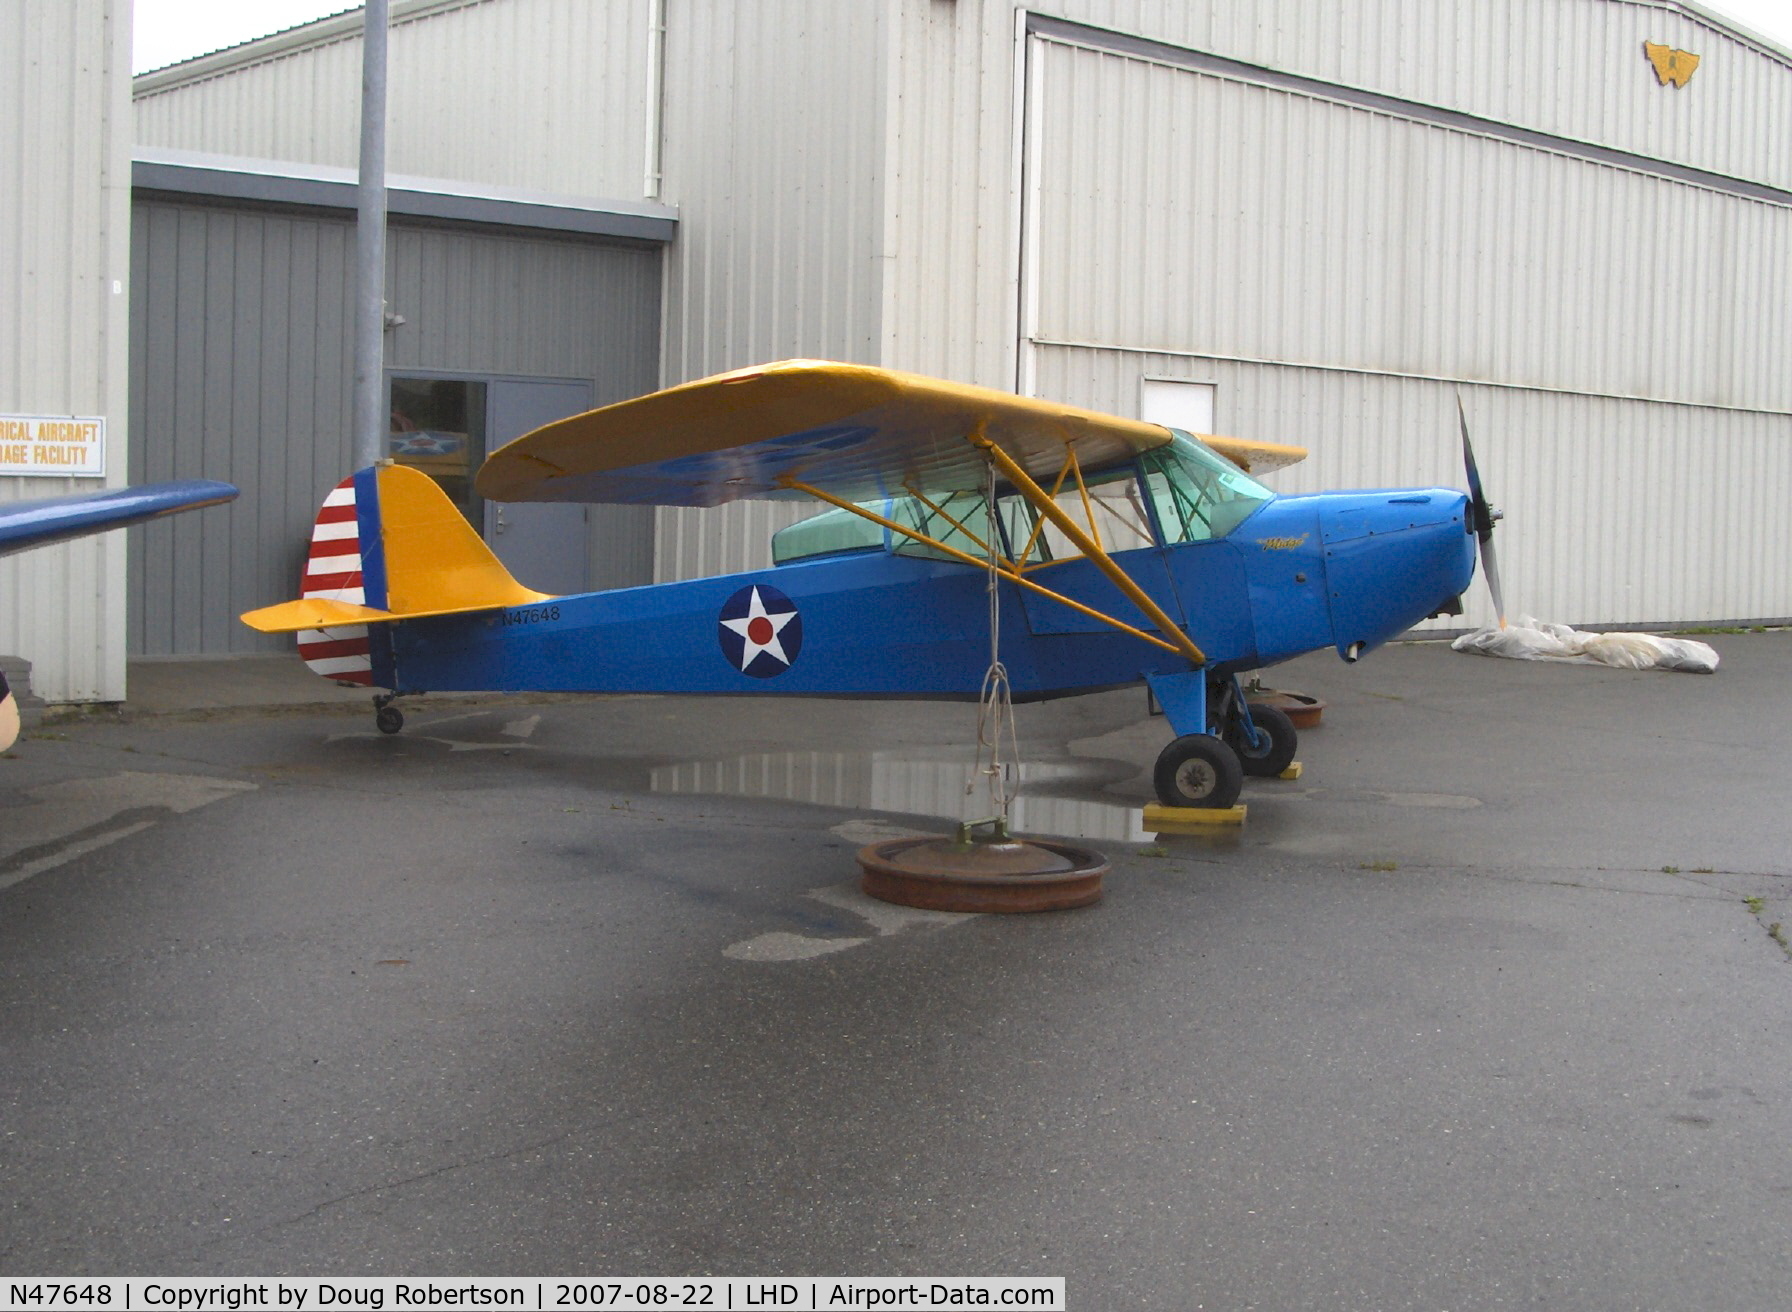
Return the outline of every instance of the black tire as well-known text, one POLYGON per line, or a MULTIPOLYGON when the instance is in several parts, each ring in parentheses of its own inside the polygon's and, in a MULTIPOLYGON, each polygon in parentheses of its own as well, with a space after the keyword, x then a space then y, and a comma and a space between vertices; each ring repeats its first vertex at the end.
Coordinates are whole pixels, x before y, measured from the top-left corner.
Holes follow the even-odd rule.
POLYGON ((1159 801, 1165 806, 1190 808, 1223 809, 1234 805, 1242 789, 1243 771, 1238 757, 1231 747, 1211 734, 1192 734, 1179 737, 1166 746, 1157 758, 1153 779, 1159 801))
POLYGON ((1254 703, 1250 708, 1251 718, 1261 738, 1266 738, 1259 747, 1253 748, 1246 742, 1242 726, 1235 724, 1228 730, 1225 739, 1238 755, 1244 775, 1255 777, 1278 777, 1293 762, 1298 746, 1298 732, 1285 712, 1273 706, 1254 703))
POLYGON ((395 735, 401 731, 404 723, 404 716, 396 707, 386 706, 376 709, 376 725, 380 732, 391 735, 395 735))

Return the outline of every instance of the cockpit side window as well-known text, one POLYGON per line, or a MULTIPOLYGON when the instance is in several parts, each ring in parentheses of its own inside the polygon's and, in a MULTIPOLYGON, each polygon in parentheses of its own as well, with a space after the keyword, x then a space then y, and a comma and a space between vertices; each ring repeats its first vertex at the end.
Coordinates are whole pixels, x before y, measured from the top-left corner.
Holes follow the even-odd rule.
MULTIPOLYGON (((1070 520, 1095 539, 1110 554, 1155 545, 1155 537, 1135 469, 1128 466, 1088 478, 1084 487, 1067 480, 1052 499, 1070 520)), ((1082 552, 1055 524, 1038 515, 1030 503, 1013 492, 1000 498, 998 504, 1010 552, 1019 554, 1032 542, 1025 561, 1034 565, 1082 557, 1082 552)))
POLYGON ((1178 430, 1173 430, 1173 442, 1145 453, 1139 461, 1168 544, 1224 538, 1274 494, 1239 468, 1178 430))
MULTIPOLYGON (((772 541, 773 559, 777 565, 828 555, 885 548, 902 555, 955 560, 959 558, 930 544, 892 532, 850 510, 836 507, 775 532, 772 541)), ((940 543, 980 559, 987 557, 985 497, 980 493, 962 491, 924 500, 910 495, 860 503, 865 508, 940 543)))
MULTIPOLYGON (((775 532, 771 543, 774 563, 780 565, 821 556, 882 548, 889 533, 879 525, 842 507, 821 512, 775 532)), ((888 515, 885 503, 866 503, 868 507, 888 515)))
MULTIPOLYGON (((1223 538, 1274 494, 1239 468, 1178 430, 1171 443, 1146 452, 1134 463, 1087 476, 1082 485, 1067 478, 1053 498, 1069 519, 1093 535, 1110 554, 1156 545, 1152 512, 1167 544, 1223 538)), ((773 538, 773 558, 778 564, 825 555, 884 548, 902 555, 941 559, 959 559, 931 544, 893 533, 845 509, 833 509, 779 531, 773 538)), ((988 555, 986 498, 980 491, 958 491, 924 499, 911 495, 862 503, 865 507, 928 538, 981 560, 988 555)), ((1066 535, 1019 495, 1010 491, 996 501, 1004 554, 1030 567, 1083 556, 1066 535)))
MULTIPOLYGON (((914 496, 894 498, 888 518, 942 544, 979 559, 988 557, 986 498, 980 492, 958 491, 924 501, 914 496)), ((941 559, 959 559, 917 539, 893 535, 892 549, 896 554, 941 559)))

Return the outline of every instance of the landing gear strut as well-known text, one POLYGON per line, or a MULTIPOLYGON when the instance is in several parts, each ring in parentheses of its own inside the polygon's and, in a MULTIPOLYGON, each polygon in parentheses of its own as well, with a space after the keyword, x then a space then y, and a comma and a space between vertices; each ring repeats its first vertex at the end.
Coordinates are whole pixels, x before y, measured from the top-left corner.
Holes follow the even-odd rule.
POLYGON ((1152 777, 1160 803, 1170 807, 1221 809, 1235 805, 1245 776, 1277 777, 1293 762, 1299 736, 1290 718, 1278 708, 1247 702, 1235 676, 1209 677, 1193 670, 1187 674, 1149 677, 1153 692, 1177 730, 1201 724, 1206 732, 1183 732, 1160 753, 1152 777))
POLYGON ((1249 709, 1250 718, 1257 735, 1253 743, 1249 731, 1240 719, 1226 728, 1225 740, 1238 753, 1244 774, 1254 777, 1276 777, 1281 775, 1293 761, 1297 749, 1298 733, 1288 716, 1276 707, 1257 705, 1249 709))

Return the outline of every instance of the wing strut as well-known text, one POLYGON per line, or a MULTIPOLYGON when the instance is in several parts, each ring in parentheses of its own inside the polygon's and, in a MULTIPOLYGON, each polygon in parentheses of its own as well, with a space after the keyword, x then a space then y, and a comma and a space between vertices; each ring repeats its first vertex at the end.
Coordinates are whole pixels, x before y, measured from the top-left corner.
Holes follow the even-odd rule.
POLYGON ((986 439, 974 436, 970 440, 981 449, 1015 488, 1076 545, 1086 558, 1098 568, 1146 615, 1171 639, 1172 649, 1184 654, 1198 667, 1207 664, 1204 653, 1093 539, 1062 510, 1005 451, 986 439))
MULTIPOLYGON (((1168 637, 1168 641, 1037 583, 1023 575, 1016 563, 1001 559, 992 551, 996 572, 1003 578, 1117 630, 1189 659, 1197 667, 1207 663, 1203 652, 1087 533, 1064 513, 1027 474, 998 447, 979 437, 971 437, 991 462, 1043 516, 1050 519, 1168 637)), ((982 559, 793 477, 783 476, 778 484, 855 514, 901 536, 980 569, 991 569, 991 559, 982 559)))

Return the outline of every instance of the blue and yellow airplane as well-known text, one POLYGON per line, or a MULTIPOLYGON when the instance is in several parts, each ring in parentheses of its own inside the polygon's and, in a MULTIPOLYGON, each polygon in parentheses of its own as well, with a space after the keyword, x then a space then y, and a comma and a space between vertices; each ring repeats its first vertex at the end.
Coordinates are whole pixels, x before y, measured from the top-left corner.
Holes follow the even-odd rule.
MULTIPOLYGON (((0 504, 0 556, 119 528, 169 514, 225 503, 239 496, 236 486, 212 480, 186 480, 0 504)), ((12 746, 20 727, 17 704, 4 675, 0 670, 0 751, 12 746)))
POLYGON ((1303 448, 1212 437, 917 375, 831 362, 787 361, 715 376, 549 424, 492 453, 475 481, 486 499, 707 507, 743 498, 819 500, 830 508, 773 536, 773 566, 747 573, 566 596, 543 595, 516 582, 427 475, 390 462, 356 472, 329 494, 315 528, 299 599, 243 615, 259 631, 297 633, 302 654, 320 675, 373 688, 381 729, 399 731, 393 696, 428 691, 502 690, 977 698, 992 664, 992 592, 1002 620, 995 649, 1017 702, 1146 682, 1177 735, 1156 761, 1154 787, 1166 806, 1230 807, 1246 775, 1279 775, 1295 754, 1296 731, 1279 710, 1246 702, 1238 676, 1328 646, 1351 661, 1433 614, 1455 613, 1493 523, 1471 466, 1471 495, 1446 487, 1279 497, 1251 475, 1304 457, 1303 448))

